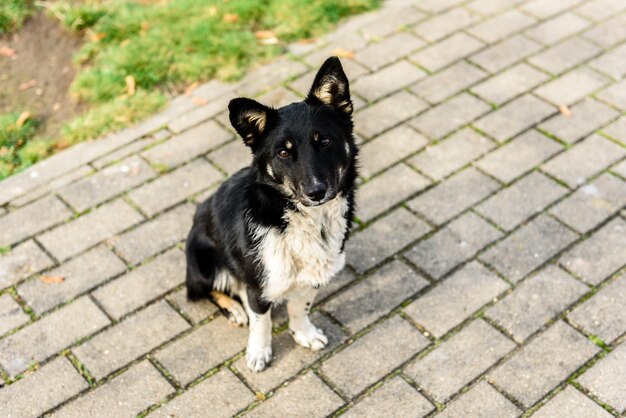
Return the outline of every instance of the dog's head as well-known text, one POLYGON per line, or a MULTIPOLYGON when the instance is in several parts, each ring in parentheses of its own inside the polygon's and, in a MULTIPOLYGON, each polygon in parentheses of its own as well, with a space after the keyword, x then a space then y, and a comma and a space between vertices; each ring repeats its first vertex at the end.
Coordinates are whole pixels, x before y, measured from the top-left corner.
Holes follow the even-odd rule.
POLYGON ((349 84, 338 57, 328 58, 318 72, 307 97, 304 101, 291 104, 278 109, 274 109, 247 98, 236 98, 229 103, 230 122, 253 152, 253 164, 262 182, 275 188, 288 198, 307 206, 318 206, 336 197, 348 170, 353 163, 357 152, 353 138, 351 117, 353 109, 349 91, 349 84))

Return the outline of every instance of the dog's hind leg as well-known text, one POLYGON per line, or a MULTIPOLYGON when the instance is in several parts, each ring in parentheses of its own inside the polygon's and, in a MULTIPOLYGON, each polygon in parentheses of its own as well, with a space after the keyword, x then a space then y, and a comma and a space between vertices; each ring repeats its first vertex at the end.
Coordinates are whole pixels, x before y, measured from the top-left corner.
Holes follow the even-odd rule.
POLYGON ((226 294, 216 290, 210 292, 210 298, 222 311, 226 312, 229 320, 236 326, 245 326, 248 322, 248 317, 244 308, 239 302, 226 294))

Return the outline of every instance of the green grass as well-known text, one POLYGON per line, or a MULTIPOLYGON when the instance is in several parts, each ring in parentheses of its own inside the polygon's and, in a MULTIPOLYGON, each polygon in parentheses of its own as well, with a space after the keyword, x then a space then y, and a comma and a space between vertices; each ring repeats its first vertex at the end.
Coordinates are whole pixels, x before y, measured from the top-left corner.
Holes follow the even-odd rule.
POLYGON ((18 127, 18 121, 20 117, 20 113, 9 113, 0 115, 0 179, 10 175, 18 168, 23 166, 32 164, 37 161, 44 155, 49 153, 51 146, 50 141, 41 139, 33 141, 38 125, 37 121, 31 118, 26 119, 22 125, 18 127))
POLYGON ((20 28, 23 22, 32 12, 29 0, 0 0, 0 34, 9 32, 20 28))
MULTIPOLYGON (((70 91, 75 99, 88 105, 86 113, 65 125, 59 138, 55 138, 53 148, 49 142, 34 146, 32 133, 18 132, 22 144, 11 152, 11 163, 0 170, 1 179, 57 149, 125 127, 157 111, 167 102, 166 92, 182 92, 186 86, 211 79, 235 80, 243 76, 250 66, 284 53, 287 43, 323 34, 343 17, 373 9, 381 0, 180 0, 158 1, 132 0, 63 0, 50 3, 49 13, 58 18, 68 30, 83 31, 86 41, 74 58, 78 71, 70 91), (260 42, 254 34, 260 30, 273 32, 279 42, 267 45, 260 42)), ((24 13, 29 13, 22 0, 0 0, 0 4, 8 4, 24 13)), ((5 122, 0 131, 4 131, 9 124, 5 122)))

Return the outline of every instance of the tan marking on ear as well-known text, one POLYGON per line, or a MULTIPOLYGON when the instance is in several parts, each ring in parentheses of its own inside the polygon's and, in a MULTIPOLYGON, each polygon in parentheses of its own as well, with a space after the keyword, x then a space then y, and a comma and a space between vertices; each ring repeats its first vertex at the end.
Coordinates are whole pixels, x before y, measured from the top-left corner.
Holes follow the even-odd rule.
POLYGON ((330 93, 334 85, 337 87, 336 95, 341 96, 344 92, 344 87, 335 76, 327 75, 322 81, 321 85, 314 91, 314 95, 323 103, 328 105, 332 104, 334 96, 330 93))
POLYGON ((224 293, 217 291, 211 291, 210 296, 213 301, 219 307, 228 311, 234 306, 237 302, 229 296, 224 293))
POLYGON ((260 132, 263 132, 264 129, 266 124, 266 120, 267 116, 265 112, 258 112, 250 111, 245 114, 245 116, 250 122, 255 124, 260 132))

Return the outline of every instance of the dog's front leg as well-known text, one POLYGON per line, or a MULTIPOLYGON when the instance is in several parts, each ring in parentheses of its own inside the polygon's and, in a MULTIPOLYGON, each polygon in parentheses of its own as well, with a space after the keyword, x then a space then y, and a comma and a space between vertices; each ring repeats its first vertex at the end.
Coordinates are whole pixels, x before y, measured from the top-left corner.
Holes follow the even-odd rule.
POLYGON ((272 349, 271 345, 272 333, 271 308, 271 303, 262 300, 260 292, 249 287, 241 296, 243 302, 249 318, 249 335, 246 353, 247 365, 252 371, 259 372, 265 369, 271 361, 272 357, 272 349))
POLYGON ((328 344, 328 339, 321 330, 320 330, 309 320, 309 312, 318 290, 311 287, 307 287, 294 292, 289 299, 287 303, 287 307, 289 318, 289 329, 295 341, 300 345, 315 351, 323 349, 328 344))

